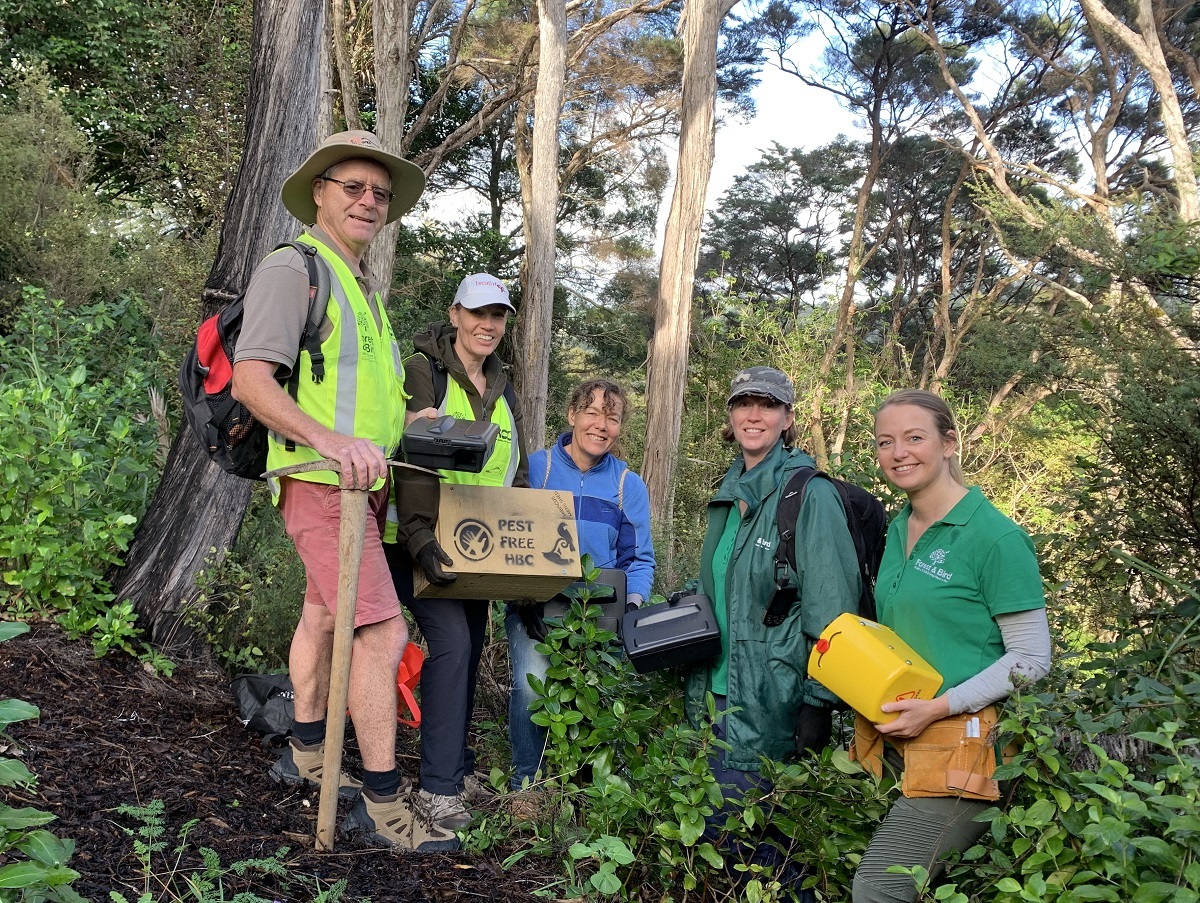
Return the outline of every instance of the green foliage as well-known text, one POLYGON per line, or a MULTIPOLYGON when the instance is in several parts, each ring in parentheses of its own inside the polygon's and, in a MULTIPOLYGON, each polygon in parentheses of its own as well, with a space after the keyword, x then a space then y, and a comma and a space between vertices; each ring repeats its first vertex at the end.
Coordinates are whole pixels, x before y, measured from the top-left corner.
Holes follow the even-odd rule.
POLYGON ((102 219, 100 204, 85 191, 92 157, 91 146, 63 109, 63 97, 53 89, 44 68, 36 67, 22 73, 10 87, 14 92, 10 102, 0 107, 0 151, 10 189, 0 197, 0 328, 10 324, 20 300, 20 285, 34 280, 74 304, 89 297, 99 288, 106 258, 110 255, 112 236, 106 229, 96 228, 102 219), (48 260, 50 247, 61 256, 61 260, 48 260))
POLYGON ((1163 300, 1168 309, 1176 312, 1179 303, 1195 299, 1200 292, 1200 223, 1163 222, 1156 217, 1148 217, 1138 224, 1140 233, 1127 242, 1124 266, 1116 270, 1124 275, 1132 276, 1148 286, 1163 300))
POLYGON ((128 605, 110 610, 113 595, 105 575, 110 567, 120 562, 153 485, 157 429, 148 412, 154 357, 144 333, 130 332, 138 320, 136 307, 126 298, 69 311, 62 301, 50 300, 39 289, 27 288, 23 295, 24 308, 11 334, 0 340, 0 445, 7 450, 0 483, 0 585, 7 595, 7 610, 16 616, 54 615, 72 636, 91 635, 98 656, 117 648, 134 654, 134 616, 128 605))
POLYGON ((1081 348, 1088 356, 1074 392, 1062 396, 1062 408, 1097 439, 1076 454, 1073 477, 1055 506, 1063 526, 1048 545, 1048 577, 1071 581, 1067 594, 1092 629, 1132 615, 1132 605, 1164 602, 1161 581, 1145 581, 1142 571, 1112 553, 1114 547, 1189 586, 1200 580, 1200 461, 1200 379, 1192 359, 1159 331, 1138 328, 1124 320, 1101 316, 1090 318, 1091 328, 1081 336, 1081 348))
MULTIPOLYGON (((598 629, 585 592, 539 647, 550 657, 550 669, 534 706, 534 720, 548 729, 546 778, 538 785, 551 804, 541 822, 520 825, 529 835, 509 863, 533 854, 560 858, 565 873, 546 893, 607 899, 790 899, 777 873, 746 852, 767 841, 804 872, 803 885, 821 901, 843 901, 863 852, 898 790, 892 781, 870 778, 840 750, 825 750, 819 758, 762 765, 773 789, 739 800, 725 799, 708 769, 716 712, 710 701, 709 724, 693 729, 683 717, 678 673, 639 675, 611 647, 612 634, 598 629), (712 843, 704 833, 705 819, 724 808, 724 842, 712 843)), ((990 831, 937 879, 924 868, 911 869, 922 899, 957 903, 1071 903, 1093 900, 1196 903, 1200 895, 1200 753, 1200 593, 1162 573, 1126 559, 1175 604, 1146 609, 1138 619, 1120 624, 1111 641, 1066 634, 1052 674, 1035 689, 1021 689, 1008 704, 1001 727, 1016 756, 996 776, 1014 784, 1012 804, 984 812, 990 831)), ((469 836, 476 848, 485 849, 513 839, 506 826, 487 822, 469 836)))
MULTIPOLYGON (((712 725, 719 716, 710 696, 706 722, 694 728, 684 716, 680 674, 676 670, 640 675, 612 643, 614 635, 597 627, 598 608, 589 605, 586 591, 559 622, 554 621, 540 650, 550 657, 547 677, 533 706, 533 721, 547 729, 546 775, 536 787, 549 802, 546 818, 533 825, 525 847, 509 857, 510 862, 531 855, 560 857, 567 872, 554 890, 556 896, 636 899, 698 899, 710 894, 768 901, 790 899, 772 868, 746 852, 790 838, 781 855, 809 869, 810 884, 831 895, 837 887, 847 887, 859 855, 888 804, 893 786, 867 777, 841 753, 798 764, 764 763, 775 789, 743 799, 726 799, 708 767, 710 754, 724 743, 714 738, 712 725), (719 826, 722 842, 705 833, 706 823, 725 807, 727 814, 719 826)), ((483 850, 512 839, 511 831, 486 821, 468 836, 472 847, 483 850)))
MULTIPOLYGON (((15 903, 41 903, 46 900, 61 903, 85 903, 70 885, 80 874, 66 865, 74 852, 74 841, 61 839, 40 827, 55 820, 53 814, 32 808, 15 808, 0 799, 0 858, 7 861, 0 869, 0 898, 15 903)), ((0 787, 29 787, 36 784, 36 778, 19 759, 0 757, 0 787)), ((36 707, 17 699, 0 699, 0 736, 5 736, 4 729, 16 722, 37 718, 40 713, 36 707)), ((28 625, 18 622, 0 622, 0 643, 29 631, 28 625)))
POLYGON ((949 870, 948 880, 978 899, 1006 903, 1022 901, 1175 901, 1193 903, 1200 898, 1200 741, 1194 729, 1200 722, 1200 668, 1195 593, 1181 593, 1190 604, 1150 611, 1135 623, 1121 625, 1119 639, 1090 644, 1083 656, 1066 660, 1045 683, 1056 690, 1023 694, 1011 705, 1001 728, 1013 734, 1020 752, 996 776, 1018 780, 1015 802, 1007 811, 989 810, 990 833, 985 844, 965 852, 962 864, 949 870))
POLYGON ((644 366, 653 326, 653 311, 657 276, 643 266, 631 266, 615 274, 596 299, 586 298, 579 303, 567 307, 557 338, 563 348, 567 381, 575 384, 593 374, 606 374, 632 383, 645 381, 641 371, 644 366))
POLYGON ((480 220, 454 229, 425 224, 412 229, 402 225, 397 236, 397 249, 389 316, 406 356, 412 349, 406 346, 413 334, 432 322, 445 319, 459 283, 465 276, 478 272, 487 272, 507 280, 515 274, 511 267, 521 254, 513 246, 509 238, 480 220))
MULTIPOLYGON (((139 877, 144 889, 134 903, 225 903, 276 903, 276 896, 264 897, 247 890, 237 892, 232 888, 252 882, 258 887, 268 882, 282 894, 295 894, 296 898, 331 903, 341 900, 348 888, 345 880, 323 889, 319 880, 298 874, 287 866, 289 847, 282 847, 272 856, 239 861, 226 866, 221 864, 218 854, 211 849, 202 847, 194 851, 188 845, 188 835, 197 822, 193 820, 184 824, 178 832, 178 841, 173 847, 168 844, 165 808, 162 800, 154 800, 145 805, 121 805, 115 810, 118 815, 132 820, 135 826, 117 825, 130 839, 139 865, 139 877)), ((121 892, 111 891, 109 899, 115 903, 130 903, 121 892)))
POLYGON ((845 210, 853 208, 855 187, 862 176, 864 147, 841 136, 832 143, 808 152, 786 148, 776 142, 740 175, 722 197, 711 216, 700 261, 701 270, 727 272, 741 294, 780 313, 796 315, 820 300, 819 292, 845 256, 844 237, 840 231, 845 210))
POLYGON ((0 99, 0 159, 5 160, 9 190, 0 195, 0 335, 10 331, 23 304, 22 289, 34 284, 72 309, 128 293, 146 299, 159 332, 176 337, 193 331, 200 311, 180 299, 198 295, 213 242, 175 234, 175 224, 158 209, 146 210, 101 201, 92 187, 94 148, 64 110, 65 93, 54 86, 43 65, 17 70, 6 86, 11 95, 0 99))
POLYGON ((97 177, 109 195, 140 194, 152 203, 163 202, 185 214, 185 222, 216 214, 237 160, 248 71, 252 4, 195 2, 184 0, 147 4, 129 0, 82 0, 68 4, 0 1, 0 101, 10 96, 22 70, 36 65, 46 69, 66 111, 97 149, 97 177))

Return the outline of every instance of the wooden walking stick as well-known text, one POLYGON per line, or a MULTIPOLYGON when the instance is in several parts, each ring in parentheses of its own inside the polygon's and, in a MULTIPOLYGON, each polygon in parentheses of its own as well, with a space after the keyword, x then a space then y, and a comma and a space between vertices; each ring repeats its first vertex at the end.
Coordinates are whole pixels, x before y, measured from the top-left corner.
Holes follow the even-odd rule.
MULTIPOLYGON (((343 751, 357 595, 364 541, 369 490, 341 488, 340 495, 338 595, 327 707, 327 722, 315 844, 317 851, 332 851, 335 837, 337 806, 343 751)), ((327 470, 340 474, 340 462, 330 459, 280 468, 263 475, 272 478, 319 470, 327 470)), ((437 472, 390 460, 387 464, 438 476, 437 472)))

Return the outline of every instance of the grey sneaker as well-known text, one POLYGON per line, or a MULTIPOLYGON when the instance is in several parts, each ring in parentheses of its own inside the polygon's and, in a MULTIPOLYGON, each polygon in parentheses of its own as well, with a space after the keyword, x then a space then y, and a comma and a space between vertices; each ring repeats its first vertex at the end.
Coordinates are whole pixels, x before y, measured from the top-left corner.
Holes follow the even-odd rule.
POLYGON ((342 823, 340 832, 344 837, 356 832, 365 832, 372 841, 399 851, 428 852, 459 850, 460 842, 453 832, 443 830, 433 823, 416 803, 416 795, 411 792, 411 785, 406 782, 396 794, 378 795, 365 788, 351 811, 342 823))
MULTIPOLYGON (((302 743, 294 737, 289 737, 281 755, 269 770, 269 775, 275 782, 293 785, 307 783, 317 786, 321 786, 325 746, 321 743, 309 746, 302 743)), ((358 796, 362 789, 362 783, 343 771, 340 775, 338 797, 344 799, 353 799, 358 796)))
POLYGON ((428 817, 436 828, 453 833, 466 827, 472 822, 472 816, 465 807, 459 795, 438 795, 421 788, 417 797, 417 804, 428 817))
POLYGON ((464 789, 460 792, 459 796, 464 806, 469 808, 473 806, 486 806, 495 802, 497 797, 497 792, 474 774, 467 774, 464 780, 464 789))

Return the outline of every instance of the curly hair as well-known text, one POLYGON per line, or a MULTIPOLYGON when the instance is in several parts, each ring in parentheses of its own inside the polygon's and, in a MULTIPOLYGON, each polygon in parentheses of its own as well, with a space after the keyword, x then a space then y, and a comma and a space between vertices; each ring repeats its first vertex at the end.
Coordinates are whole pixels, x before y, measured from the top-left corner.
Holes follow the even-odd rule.
MULTIPOLYGON (((623 389, 616 381, 598 376, 584 381, 573 390, 568 402, 568 412, 578 413, 586 409, 597 391, 602 391, 602 409, 605 414, 618 413, 622 425, 629 414, 629 402, 623 389)), ((623 451, 619 437, 608 451, 614 458, 623 458, 623 451)))

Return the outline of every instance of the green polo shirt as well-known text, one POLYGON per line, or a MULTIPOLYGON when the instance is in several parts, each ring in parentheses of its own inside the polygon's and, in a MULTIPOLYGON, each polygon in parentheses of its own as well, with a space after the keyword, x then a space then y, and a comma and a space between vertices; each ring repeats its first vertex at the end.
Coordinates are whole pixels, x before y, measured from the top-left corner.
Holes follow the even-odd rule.
POLYGON ((711 691, 717 695, 728 695, 729 622, 727 592, 727 576, 741 519, 738 504, 730 505, 724 529, 711 560, 714 593, 713 606, 721 640, 721 652, 714 665, 711 680, 711 691))
POLYGON ((907 527, 911 507, 907 505, 891 523, 876 586, 879 621, 893 629, 943 676, 942 693, 979 673, 999 659, 1005 651, 995 615, 1045 608, 1044 594, 1033 545, 1027 534, 989 502, 977 487, 973 487, 948 513, 925 531, 906 559, 907 527))

